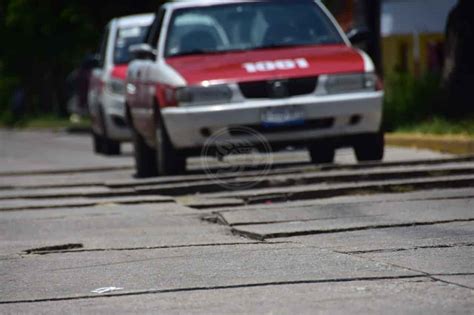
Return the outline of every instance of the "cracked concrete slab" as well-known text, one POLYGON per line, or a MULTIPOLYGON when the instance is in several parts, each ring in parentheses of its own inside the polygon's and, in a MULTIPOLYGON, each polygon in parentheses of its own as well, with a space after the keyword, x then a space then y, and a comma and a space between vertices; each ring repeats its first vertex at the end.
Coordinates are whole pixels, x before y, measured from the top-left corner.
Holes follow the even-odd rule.
MULTIPOLYGON (((177 185, 185 183, 197 183, 209 180, 209 176, 202 170, 191 171, 188 175, 172 176, 144 179, 136 179, 116 180, 108 181, 104 184, 111 188, 137 187, 159 185, 177 185)), ((274 175, 284 175, 298 173, 303 173, 317 170, 317 167, 310 164, 305 164, 301 166, 291 166, 283 168, 275 167, 269 170, 269 174, 274 175)), ((217 176, 221 179, 231 179, 249 177, 253 177, 261 175, 261 170, 244 170, 238 174, 230 172, 222 172, 217 176)))
POLYGON ((175 204, 167 204, 135 205, 130 206, 120 205, 105 205, 94 207, 75 209, 62 208, 50 210, 34 210, 7 212, 1 213, 0 220, 0 252, 3 256, 17 254, 26 249, 73 243, 82 243, 86 249, 105 248, 128 248, 215 243, 244 242, 248 240, 234 236, 224 227, 201 222, 195 211, 175 204))
POLYGON ((181 204, 188 207, 195 209, 207 209, 225 207, 231 207, 242 206, 245 204, 243 200, 236 198, 201 198, 198 196, 187 196, 185 197, 177 197, 176 200, 181 204))
POLYGON ((137 195, 135 189, 110 189, 105 187, 97 186, 93 187, 79 187, 59 188, 32 190, 28 189, 24 190, 8 190, 0 191, 0 202, 4 200, 25 199, 45 199, 66 198, 89 197, 111 197, 130 196, 137 195))
POLYGON ((438 189, 472 187, 474 182, 474 176, 461 176, 444 176, 436 177, 399 180, 375 181, 360 181, 352 183, 338 183, 334 184, 328 183, 324 183, 298 186, 298 185, 282 188, 270 188, 256 189, 248 191, 220 192, 216 193, 202 194, 202 196, 216 198, 242 198, 251 204, 265 203, 272 200, 285 201, 289 201, 325 198, 343 195, 362 193, 369 194, 367 193, 401 192, 408 192, 417 190, 438 189))
POLYGON ((363 194, 345 195, 333 197, 317 199, 286 202, 270 202, 263 204, 239 206, 225 207, 214 210, 222 213, 222 212, 246 210, 276 209, 283 208, 287 209, 292 208, 296 208, 304 206, 324 205, 329 204, 344 204, 367 203, 379 203, 428 200, 461 199, 474 198, 474 188, 451 188, 449 189, 423 190, 413 192, 409 192, 369 194, 363 194))
POLYGON ((415 222, 419 222, 425 219, 442 220, 465 219, 474 218, 474 200, 467 198, 466 199, 444 200, 434 200, 414 201, 383 203, 370 203, 318 205, 313 206, 309 205, 300 207, 264 209, 256 211, 252 210, 247 211, 245 210, 225 212, 217 212, 227 224, 231 226, 287 222, 306 221, 313 221, 352 218, 355 220, 362 218, 367 218, 368 223, 377 222, 377 217, 389 220, 389 218, 411 219, 415 222))
POLYGON ((436 276, 436 278, 449 283, 453 283, 459 285, 459 286, 463 286, 467 288, 472 288, 470 289, 474 290, 474 275, 458 275, 456 276, 436 276))
POLYGON ((424 247, 439 247, 462 246, 466 244, 474 244, 474 222, 459 222, 454 223, 420 226, 416 226, 381 229, 375 229, 356 231, 342 233, 322 234, 278 239, 278 241, 286 241, 299 243, 309 246, 328 249, 340 252, 351 253, 389 251, 398 251, 414 249, 424 247))
POLYGON ((85 207, 89 207, 107 204, 146 204, 174 202, 174 198, 163 196, 128 196, 124 197, 98 198, 66 198, 50 200, 52 199, 20 199, 4 200, 0 201, 0 212, 5 211, 32 210, 39 209, 68 208, 85 207))
POLYGON ((107 193, 111 191, 110 189, 100 186, 90 186, 86 187, 72 187, 62 188, 40 189, 36 190, 24 189, 19 189, 0 191, 0 200, 12 199, 16 199, 24 197, 29 198, 41 197, 50 196, 52 199, 55 196, 80 196, 85 194, 96 193, 107 193))
POLYGON ((0 312, 9 313, 38 313, 61 314, 78 312, 107 314, 112 313, 146 313, 152 310, 156 313, 171 314, 271 314, 276 312, 282 314, 422 314, 471 313, 474 306, 472 291, 443 283, 421 278, 417 279, 340 282, 330 283, 271 285, 260 287, 232 288, 217 290, 202 290, 187 292, 178 292, 92 299, 24 304, 0 305, 0 312))
POLYGON ((448 273, 455 274, 469 274, 474 275, 474 246, 458 246, 460 247, 438 248, 420 248, 406 251, 357 254, 358 257, 364 257, 369 258, 374 261, 388 263, 395 266, 406 268, 413 271, 422 272, 430 274, 444 274, 448 273))
POLYGON ((333 233, 353 230, 415 225, 423 225, 427 224, 474 220, 474 199, 461 199, 459 200, 431 201, 415 201, 403 203, 371 204, 320 205, 311 207, 293 208, 288 210, 278 209, 246 212, 240 211, 225 212, 220 214, 226 223, 235 225, 233 229, 237 233, 261 239, 323 233, 333 233))
MULTIPOLYGON (((299 166, 293 166, 281 168, 276 165, 272 168, 264 178, 261 177, 261 171, 248 170, 244 170, 238 174, 230 172, 223 172, 218 175, 219 179, 227 181, 243 180, 246 181, 250 180, 275 179, 285 178, 292 180, 299 178, 315 181, 322 181, 332 179, 350 178, 360 175, 362 178, 369 173, 373 175, 380 176, 385 173, 396 175, 401 171, 408 171, 413 173, 428 172, 433 175, 449 171, 460 172, 466 167, 468 171, 473 167, 472 158, 454 158, 452 159, 444 159, 419 161, 411 161, 407 163, 385 163, 364 166, 359 164, 349 165, 342 164, 329 166, 317 166, 310 164, 306 164, 299 166)), ((148 190, 166 188, 171 192, 173 187, 181 186, 187 189, 193 187, 197 190, 209 186, 219 188, 214 184, 209 182, 209 177, 205 174, 195 172, 185 176, 173 176, 147 179, 119 180, 106 181, 105 185, 112 188, 139 187, 149 186, 148 190)))
POLYGON ((317 184, 351 182, 367 182, 379 180, 403 180, 419 178, 424 178, 461 175, 465 176, 474 174, 474 165, 471 163, 460 163, 460 165, 441 165, 429 166, 425 165, 412 167, 409 166, 385 169, 380 167, 375 167, 372 169, 344 171, 318 171, 294 172, 291 174, 283 174, 277 175, 269 174, 252 177, 248 177, 243 174, 234 178, 220 179, 221 182, 213 181, 206 177, 203 181, 183 182, 168 184, 152 185, 136 187, 137 192, 144 193, 152 193, 168 195, 181 195, 199 193, 208 193, 225 192, 229 190, 220 183, 224 182, 231 187, 236 187, 238 191, 255 191, 255 189, 273 189, 279 187, 304 186, 317 184), (239 189, 239 187, 248 187, 245 189, 239 189))
MULTIPOLYGON (((71 186, 97 186, 104 185, 110 188, 118 188, 137 187, 155 185, 159 185, 164 186, 174 184, 186 183, 185 187, 194 185, 209 180, 208 176, 198 171, 195 171, 188 175, 146 179, 123 179, 133 177, 133 169, 120 170, 108 169, 93 168, 85 172, 74 172, 74 168, 69 170, 70 174, 37 174, 33 176, 29 176, 21 175, 4 177, 0 176, 0 180, 3 184, 4 188, 14 188, 37 189, 52 187, 71 186)), ((293 179, 295 174, 300 177, 312 180, 325 179, 336 179, 359 175, 363 176, 369 173, 375 175, 399 171, 422 172, 433 170, 438 173, 449 170, 459 172, 464 168, 472 167, 473 163, 467 160, 459 163, 454 163, 450 160, 440 160, 438 164, 434 165, 430 164, 426 165, 415 163, 414 165, 392 166, 383 164, 367 169, 347 169, 347 165, 336 165, 329 169, 323 171, 319 168, 310 164, 281 168, 276 167, 270 170, 268 175, 272 177, 285 177, 286 174, 293 179), (342 170, 337 170, 339 166, 342 170)), ((262 174, 258 171, 249 170, 239 174, 229 173, 220 174, 220 178, 229 180, 245 178, 251 178, 262 174)))
MULTIPOLYGON (((339 150, 336 165, 315 166, 310 164, 307 151, 291 151, 276 155, 270 184, 278 183, 284 196, 288 193, 292 202, 276 204, 258 189, 256 198, 247 200, 235 197, 236 192, 229 192, 229 200, 218 199, 226 194, 179 196, 178 201, 201 209, 191 209, 174 203, 148 204, 160 196, 139 196, 133 188, 157 184, 180 194, 198 191, 210 185, 198 159, 188 160, 189 174, 145 180, 133 180, 133 161, 127 144, 124 155, 111 158, 92 155, 90 138, 48 133, 20 133, 0 131, 0 158, 0 195, 11 199, 0 200, 0 208, 11 210, 0 212, 0 313, 97 313, 101 312, 220 313, 361 313, 468 313, 473 310, 472 269, 473 221, 414 226, 417 220, 466 217, 473 206, 464 199, 474 199, 474 189, 470 187, 411 192, 413 181, 385 190, 377 186, 385 184, 383 173, 391 172, 391 179, 401 177, 400 170, 415 170, 418 177, 434 179, 436 185, 448 175, 458 174, 456 183, 469 183, 473 157, 445 159, 443 155, 406 149, 388 148, 386 163, 355 164, 352 150, 339 150), (235 228, 244 228, 242 219, 264 223, 270 217, 284 226, 318 222, 320 229, 371 223, 408 221, 404 227, 364 230, 278 239, 267 242, 253 241, 231 233, 231 228, 207 222, 213 207, 223 214, 236 209, 235 228), (342 181, 358 188, 349 191, 360 195, 328 198, 323 182, 342 181), (371 181, 374 194, 389 191, 393 194, 363 195, 356 181, 377 178, 381 181, 371 181), (103 295, 97 294, 103 287, 116 288, 103 295), (326 216, 335 213, 339 215, 333 222, 326 216), (145 200, 146 204, 124 205, 145 200), (243 206, 244 201, 257 204, 243 206)), ((224 173, 227 177, 254 181, 257 165, 240 174, 224 173)), ((233 162, 244 163, 245 159, 236 156, 233 162)), ((275 224, 251 224, 258 228, 275 224)))
POLYGON ((360 258, 293 244, 250 244, 227 247, 218 246, 135 251, 100 252, 90 253, 66 253, 59 255, 29 256, 19 260, 0 261, 0 281, 1 291, 0 302, 94 295, 90 293, 93 289, 110 286, 124 288, 122 293, 152 290, 173 290, 191 288, 210 288, 218 286, 224 286, 297 281, 337 281, 345 279, 416 276, 420 273, 387 266, 360 258))
POLYGON ((12 188, 27 189, 35 189, 47 187, 82 186, 97 186, 104 185, 107 180, 117 180, 125 178, 132 178, 134 173, 132 169, 128 170, 112 171, 103 172, 83 173, 58 174, 52 175, 19 176, 0 177, 0 183, 4 186, 12 188))

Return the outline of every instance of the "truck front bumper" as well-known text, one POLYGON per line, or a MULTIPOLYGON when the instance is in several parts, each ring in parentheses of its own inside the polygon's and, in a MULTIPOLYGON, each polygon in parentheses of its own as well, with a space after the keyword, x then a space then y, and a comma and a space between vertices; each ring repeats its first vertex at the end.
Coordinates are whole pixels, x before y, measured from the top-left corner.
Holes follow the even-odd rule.
POLYGON ((162 114, 171 142, 176 149, 194 149, 202 147, 211 135, 217 132, 224 135, 229 143, 241 141, 245 135, 232 133, 232 127, 246 127, 251 128, 263 135, 270 144, 282 142, 288 143, 309 142, 317 139, 350 136, 360 134, 374 133, 380 130, 382 120, 383 92, 379 91, 322 96, 312 95, 285 99, 253 100, 247 100, 243 102, 208 106, 170 107, 162 110, 162 114), (304 124, 297 126, 281 126, 273 128, 267 128, 262 122, 262 113, 270 109, 280 107, 290 107, 304 113, 304 124))

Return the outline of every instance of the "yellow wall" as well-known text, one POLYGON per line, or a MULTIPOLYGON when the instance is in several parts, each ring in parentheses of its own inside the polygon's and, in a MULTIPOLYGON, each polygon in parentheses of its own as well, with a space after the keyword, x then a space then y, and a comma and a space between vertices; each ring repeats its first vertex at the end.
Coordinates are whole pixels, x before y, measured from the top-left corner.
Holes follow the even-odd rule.
POLYGON ((402 47, 405 46, 407 54, 406 53, 407 67, 410 73, 415 75, 418 72, 418 74, 424 74, 428 69, 428 44, 431 42, 444 42, 444 34, 427 33, 425 34, 419 34, 420 52, 419 70, 417 71, 417 67, 415 62, 414 49, 415 42, 413 34, 405 35, 394 35, 382 38, 383 60, 385 74, 388 75, 396 71, 397 67, 401 65, 402 61, 402 47))

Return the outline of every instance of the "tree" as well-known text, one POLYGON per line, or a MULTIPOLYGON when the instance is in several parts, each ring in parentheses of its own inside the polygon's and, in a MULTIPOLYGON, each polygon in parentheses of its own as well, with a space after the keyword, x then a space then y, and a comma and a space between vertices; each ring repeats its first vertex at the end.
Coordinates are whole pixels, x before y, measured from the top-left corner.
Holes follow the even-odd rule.
POLYGON ((76 67, 87 52, 93 52, 98 45, 99 38, 106 23, 114 17, 139 13, 156 11, 161 1, 147 0, 136 1, 128 0, 103 0, 99 1, 87 0, 2 0, 0 4, 0 34, 2 41, 0 52, 0 103, 5 104, 15 85, 21 85, 26 92, 28 108, 30 112, 49 112, 64 113, 65 96, 63 87, 66 76, 76 67), (10 93, 2 92, 6 90, 10 93))
POLYGON ((474 110, 472 96, 471 92, 474 86, 474 1, 470 0, 459 0, 458 3, 449 15, 446 30, 446 53, 443 79, 448 98, 451 104, 445 104, 449 110, 448 114, 457 117, 474 114, 474 110))

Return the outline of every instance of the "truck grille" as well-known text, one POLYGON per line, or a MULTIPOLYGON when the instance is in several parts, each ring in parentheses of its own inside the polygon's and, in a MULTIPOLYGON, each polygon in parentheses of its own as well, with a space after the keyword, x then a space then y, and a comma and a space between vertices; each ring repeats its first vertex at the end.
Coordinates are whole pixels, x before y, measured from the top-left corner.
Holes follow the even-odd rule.
MULTIPOLYGON (((241 126, 252 129, 262 134, 266 134, 286 132, 291 132, 310 131, 315 130, 326 129, 330 128, 334 126, 335 118, 320 118, 320 119, 307 120, 304 124, 295 126, 277 126, 268 128, 261 125, 251 125, 241 126)), ((229 133, 233 136, 247 136, 246 132, 242 133, 239 128, 229 128, 229 133)))
POLYGON ((256 81, 240 83, 239 86, 242 93, 245 98, 252 99, 282 98, 309 94, 313 93, 316 89, 318 81, 318 77, 306 77, 304 78, 300 78, 276 80, 256 81))

